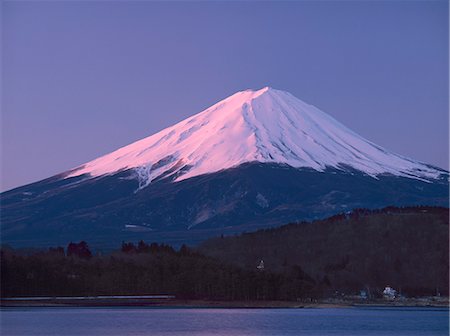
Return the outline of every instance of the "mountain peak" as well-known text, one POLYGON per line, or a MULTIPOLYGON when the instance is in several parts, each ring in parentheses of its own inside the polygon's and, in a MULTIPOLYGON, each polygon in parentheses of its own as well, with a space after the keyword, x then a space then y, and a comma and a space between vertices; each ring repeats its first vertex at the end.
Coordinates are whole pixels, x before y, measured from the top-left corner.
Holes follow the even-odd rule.
POLYGON ((253 93, 257 96, 258 96, 264 93, 271 91, 278 91, 268 86, 266 86, 260 89, 248 89, 244 91, 240 91, 242 92, 246 92, 248 91, 253 93))
POLYGON ((241 91, 237 92, 214 105, 212 107, 219 104, 233 102, 234 105, 242 105, 251 103, 255 99, 268 95, 268 96, 272 96, 284 91, 274 89, 267 86, 260 89, 248 89, 241 91))
POLYGON ((387 173, 396 175, 421 179, 437 178, 442 172, 429 166, 392 153, 370 142, 353 132, 330 116, 313 106, 305 103, 287 92, 267 87, 257 90, 247 90, 238 92, 201 112, 157 133, 76 168, 69 173, 68 177, 86 174, 97 176, 114 173, 122 170, 133 169, 140 180, 141 188, 146 186, 160 175, 173 175, 176 181, 237 166, 247 162, 261 162, 286 164, 296 168, 306 167, 321 171, 329 167, 340 169, 348 166, 372 176, 387 173))

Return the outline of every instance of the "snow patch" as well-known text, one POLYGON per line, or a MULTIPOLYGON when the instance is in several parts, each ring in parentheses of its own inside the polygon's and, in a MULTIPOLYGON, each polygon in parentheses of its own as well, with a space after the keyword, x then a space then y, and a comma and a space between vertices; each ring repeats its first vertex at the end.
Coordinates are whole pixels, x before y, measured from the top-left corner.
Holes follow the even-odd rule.
POLYGON ((261 207, 261 208, 265 208, 269 207, 269 203, 267 199, 262 194, 258 193, 256 197, 256 201, 257 205, 261 207))

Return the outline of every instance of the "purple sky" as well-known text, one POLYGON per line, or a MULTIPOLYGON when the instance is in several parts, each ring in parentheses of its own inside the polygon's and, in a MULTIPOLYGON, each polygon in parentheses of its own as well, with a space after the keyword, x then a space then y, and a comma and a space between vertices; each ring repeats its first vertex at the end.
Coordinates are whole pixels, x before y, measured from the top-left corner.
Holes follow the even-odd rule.
POLYGON ((2 1, 2 191, 45 178, 83 163, 158 131, 197 112, 237 91, 268 86, 285 90, 328 113, 364 137, 394 152, 448 169, 448 1, 272 2, 103 2, 82 1, 60 2, 38 2, 2 1))

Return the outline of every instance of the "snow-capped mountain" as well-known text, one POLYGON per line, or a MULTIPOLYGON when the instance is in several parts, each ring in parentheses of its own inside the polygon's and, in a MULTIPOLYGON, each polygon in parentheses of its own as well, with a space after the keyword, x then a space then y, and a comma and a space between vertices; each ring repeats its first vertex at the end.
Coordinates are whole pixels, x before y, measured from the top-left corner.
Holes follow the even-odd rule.
POLYGON ((76 168, 66 176, 70 177, 86 174, 93 176, 99 176, 133 168, 143 187, 162 174, 173 175, 177 181, 238 166, 246 162, 279 163, 286 164, 294 168, 308 167, 321 172, 328 167, 341 168, 349 166, 374 177, 380 174, 389 173, 395 175, 423 179, 436 178, 443 172, 435 168, 392 153, 366 140, 314 106, 305 103, 287 92, 266 87, 259 90, 248 90, 239 92, 223 100, 203 111, 157 133, 76 168))
POLYGON ((448 172, 389 152, 356 134, 325 113, 285 92, 268 88, 255 91, 249 90, 236 93, 202 112, 157 133, 71 170, 40 181, 0 194, 2 242, 16 246, 48 246, 82 240, 88 241, 91 246, 103 248, 117 248, 123 240, 165 241, 176 245, 199 242, 209 237, 278 226, 294 221, 322 218, 357 208, 374 208, 417 205, 448 206, 448 172))

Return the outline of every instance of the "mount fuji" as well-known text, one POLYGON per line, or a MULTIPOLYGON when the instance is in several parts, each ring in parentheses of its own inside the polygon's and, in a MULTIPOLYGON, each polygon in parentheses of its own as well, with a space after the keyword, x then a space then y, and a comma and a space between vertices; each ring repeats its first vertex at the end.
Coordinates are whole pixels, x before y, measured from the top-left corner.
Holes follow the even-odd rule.
POLYGON ((81 175, 100 176, 134 168, 143 188, 161 174, 176 175, 174 181, 180 181, 191 177, 235 167, 248 162, 279 163, 298 168, 308 167, 318 171, 323 171, 328 167, 340 168, 343 164, 374 177, 384 173, 420 179, 436 178, 444 171, 391 153, 386 150, 362 138, 328 115, 313 106, 307 104, 286 92, 266 87, 256 91, 248 90, 236 93, 203 111, 155 134, 81 166, 69 173, 68 177, 81 175))
POLYGON ((200 241, 212 235, 233 233, 285 224, 290 221, 319 218, 361 207, 374 208, 392 205, 448 205, 448 171, 395 154, 363 138, 314 106, 307 104, 286 92, 266 87, 259 90, 249 90, 238 92, 203 111, 155 134, 56 176, 6 192, 1 195, 3 241, 18 246, 57 244, 80 238, 98 247, 107 247, 125 239, 161 240, 176 243, 200 241))

